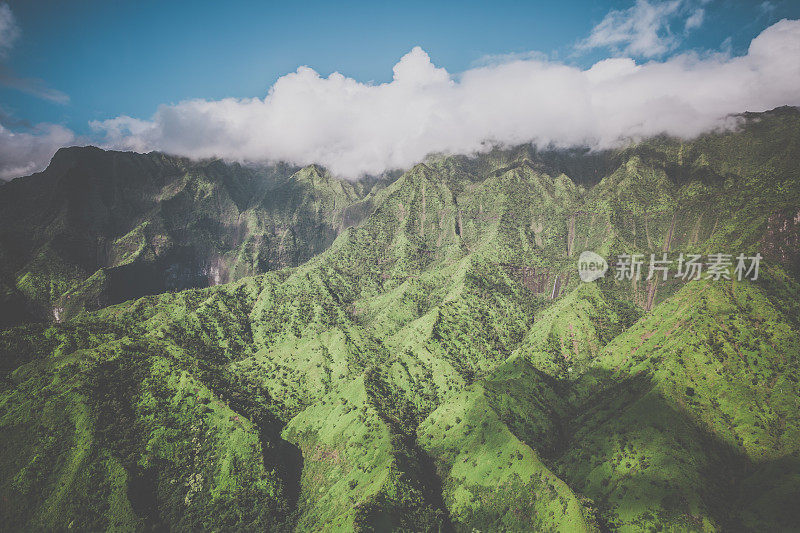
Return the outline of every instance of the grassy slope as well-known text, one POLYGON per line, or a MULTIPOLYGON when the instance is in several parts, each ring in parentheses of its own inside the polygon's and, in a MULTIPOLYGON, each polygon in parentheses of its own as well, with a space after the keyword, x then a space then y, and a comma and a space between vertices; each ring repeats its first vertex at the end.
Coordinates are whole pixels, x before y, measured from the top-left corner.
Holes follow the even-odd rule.
MULTIPOLYGON (((562 472, 584 492, 607 503, 610 523, 637 528, 672 523, 677 527, 721 526, 742 523, 755 527, 785 528, 794 522, 787 505, 800 473, 797 403, 800 345, 796 336, 797 310, 784 311, 773 304, 775 282, 767 278, 762 284, 693 282, 604 347, 576 388, 576 417, 570 421, 570 437, 559 460, 562 472), (776 462, 781 464, 780 482, 771 485, 763 482, 763 470, 774 471, 776 462), (770 494, 753 501, 754 484, 770 494)), ((788 280, 788 290, 797 295, 797 283, 788 280)))
POLYGON ((2 461, 4 524, 12 529, 55 529, 67 526, 87 530, 117 528, 126 530, 148 528, 167 522, 178 528, 279 527, 289 514, 284 480, 264 463, 258 427, 239 414, 182 365, 166 346, 144 341, 106 341, 107 334, 91 334, 86 330, 50 332, 62 338, 51 357, 33 360, 9 374, 2 400, 2 425, 9 435, 2 461), (71 351, 76 340, 97 345, 71 351))

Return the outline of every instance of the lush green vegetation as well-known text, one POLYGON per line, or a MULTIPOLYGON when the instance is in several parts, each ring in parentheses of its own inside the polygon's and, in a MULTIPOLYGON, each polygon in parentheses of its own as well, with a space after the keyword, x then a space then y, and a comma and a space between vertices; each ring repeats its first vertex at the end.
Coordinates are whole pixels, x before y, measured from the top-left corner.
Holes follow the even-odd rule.
MULTIPOLYGON (((79 263, 65 258, 80 217, 108 220, 89 200, 67 205, 44 226, 32 224, 31 250, 17 270, 2 273, 5 303, 82 301, 54 323, 28 322, 0 332, 0 522, 6 530, 125 530, 682 531, 791 531, 800 520, 795 500, 800 492, 800 169, 800 113, 792 108, 747 117, 740 131, 709 134, 691 142, 658 138, 606 154, 538 152, 529 147, 492 151, 477 157, 438 156, 377 187, 340 182, 316 167, 271 174, 208 162, 199 167, 156 155, 93 155, 132 165, 126 175, 148 175, 148 180, 117 185, 148 204, 132 225, 120 224, 109 252, 113 268, 73 270, 79 263), (611 274, 592 284, 581 283, 575 269, 578 253, 589 248, 609 257, 622 253, 763 253, 760 280, 616 281, 611 274), (105 306, 114 268, 149 266, 161 234, 226 257, 231 282, 205 288, 163 292, 105 306), (278 225, 295 236, 292 261, 268 234, 278 225), (239 223, 248 228, 232 244, 226 241, 239 223), (85 311, 88 294, 98 299, 95 311, 85 311)), ((39 181, 62 175, 91 183, 103 173, 60 154, 46 173, 0 189, 0 203, 8 205, 39 181)), ((3 228, 0 255, 9 253, 16 225, 3 228)))
POLYGON ((353 183, 337 180, 316 166, 299 169, 283 165, 249 167, 217 161, 194 162, 157 153, 106 152, 92 147, 59 149, 45 172, 5 184, 0 201, 0 328, 35 318, 62 321, 83 312, 148 294, 214 285, 302 263, 328 247, 340 231, 360 221, 368 212, 364 198, 376 180, 353 183))

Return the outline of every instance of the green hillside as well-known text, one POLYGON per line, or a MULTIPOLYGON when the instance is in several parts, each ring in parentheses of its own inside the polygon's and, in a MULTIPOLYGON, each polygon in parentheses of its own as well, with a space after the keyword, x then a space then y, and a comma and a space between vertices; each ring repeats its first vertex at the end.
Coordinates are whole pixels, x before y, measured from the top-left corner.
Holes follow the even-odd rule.
POLYGON ((743 118, 738 131, 710 133, 691 142, 657 137, 613 152, 539 151, 529 147, 498 149, 476 156, 432 156, 391 181, 348 184, 315 167, 266 170, 99 151, 94 157, 118 168, 110 174, 89 174, 84 162, 63 171, 69 151, 59 152, 47 172, 0 187, 1 205, 26 200, 29 214, 2 228, 0 255, 25 242, 24 254, 3 275, 4 303, 20 311, 22 301, 69 310, 54 323, 29 321, 0 332, 0 522, 6 530, 471 531, 787 531, 797 529, 800 482, 800 110, 785 108, 743 118), (578 277, 577 258, 586 249, 611 259, 621 254, 763 254, 759 280, 615 279, 613 267, 601 280, 586 284, 578 277), (159 243, 167 250, 185 247, 219 260, 221 284, 190 283, 112 298, 118 269, 159 266, 159 243), (34 183, 58 175, 89 182, 77 203, 28 195, 34 183), (108 214, 134 197, 144 206, 128 227, 108 214), (105 249, 110 261, 90 267, 64 252, 105 249), (66 244, 88 226, 107 233, 88 249, 66 244), (104 189, 96 184, 100 175, 147 176, 104 189))
POLYGON ((62 321, 85 310, 92 310, 148 294, 214 285, 302 263, 327 248, 344 228, 357 223, 368 213, 358 204, 367 194, 376 180, 353 183, 336 179, 316 166, 300 169, 281 164, 253 167, 224 163, 218 160, 196 162, 155 153, 107 152, 92 147, 59 149, 46 171, 5 184, 0 195, 0 288, 0 328, 31 319, 62 321))

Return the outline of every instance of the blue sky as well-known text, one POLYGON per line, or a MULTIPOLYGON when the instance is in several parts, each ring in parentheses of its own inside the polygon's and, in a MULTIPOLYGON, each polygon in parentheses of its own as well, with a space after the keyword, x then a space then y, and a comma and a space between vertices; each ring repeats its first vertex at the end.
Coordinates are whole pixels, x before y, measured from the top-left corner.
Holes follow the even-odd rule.
MULTIPOLYGON (((800 2, 792 0, 748 1, 730 0, 624 0, 605 2, 562 0, 558 2, 290 2, 274 3, 194 0, 190 2, 15 0, 0 3, 10 14, 14 27, 4 30, 0 19, 0 123, 5 131, 52 137, 51 143, 98 140, 98 132, 89 123, 124 116, 148 121, 162 104, 171 105, 190 99, 263 98, 277 79, 306 64, 325 78, 335 70, 359 82, 377 84, 393 81, 392 67, 416 45, 423 49, 434 66, 444 68, 454 78, 487 62, 487 57, 543 59, 584 70, 603 58, 626 56, 639 63, 664 61, 690 49, 705 55, 716 50, 732 56, 746 54, 751 40, 780 19, 800 19, 800 2), (654 13, 659 42, 637 47, 632 40, 647 12, 654 13), (610 32, 590 43, 605 21, 610 32), (614 42, 613 33, 628 32, 614 42)), ((0 158, 12 159, 11 150, 19 150, 24 138, 0 139, 0 158)), ((26 158, 42 158, 48 148, 26 158)), ((0 178, 9 176, 4 171, 0 160, 0 178)))

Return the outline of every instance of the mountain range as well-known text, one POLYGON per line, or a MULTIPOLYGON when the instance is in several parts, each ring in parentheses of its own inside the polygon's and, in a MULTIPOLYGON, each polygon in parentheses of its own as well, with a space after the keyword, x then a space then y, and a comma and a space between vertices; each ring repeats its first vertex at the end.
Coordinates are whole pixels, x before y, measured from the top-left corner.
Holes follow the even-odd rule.
POLYGON ((342 180, 318 166, 248 165, 82 148, 61 149, 45 171, 0 185, 0 442, 0 523, 17 530, 532 531, 791 531, 800 523, 800 192, 800 110, 789 107, 738 116, 739 127, 685 140, 659 136, 611 151, 543 150, 526 145, 471 155, 432 155, 408 170, 357 181, 342 180), (762 255, 758 279, 622 278, 614 275, 614 258, 668 254, 674 271, 679 254, 762 255), (578 276, 577 261, 584 250, 609 259, 610 271, 588 284, 578 276))

